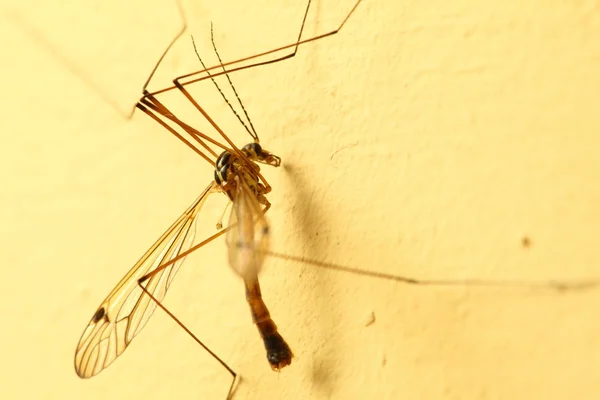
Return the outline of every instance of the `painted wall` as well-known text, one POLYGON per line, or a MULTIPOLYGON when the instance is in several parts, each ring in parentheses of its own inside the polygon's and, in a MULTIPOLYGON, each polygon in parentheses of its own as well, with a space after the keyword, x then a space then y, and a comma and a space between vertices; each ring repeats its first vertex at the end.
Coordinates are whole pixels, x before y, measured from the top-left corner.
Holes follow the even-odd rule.
MULTIPOLYGON (((508 1, 405 2, 364 0, 338 35, 305 46, 289 61, 231 75, 264 145, 283 158, 285 168, 263 170, 272 187, 270 218, 273 251, 378 273, 447 282, 437 285, 418 285, 319 268, 309 264, 270 258, 261 277, 265 301, 296 356, 292 365, 278 374, 271 372, 245 302, 242 282, 227 267, 225 242, 211 243, 188 258, 164 303, 242 377, 235 399, 566 399, 596 399, 600 394, 600 303, 598 238, 600 231, 600 113, 600 10, 598 2, 508 1), (586 282, 585 287, 554 290, 548 282, 586 282), (465 284, 463 280, 484 280, 491 285, 465 284)), ((82 330, 100 302, 134 262, 211 181, 212 167, 140 112, 124 119, 155 61, 180 26, 176 6, 170 2, 48 2, 1 4, 2 32, 0 153, 3 194, 0 199, 2 256, 0 396, 4 399, 174 399, 224 398, 231 376, 161 311, 114 364, 91 380, 79 380, 73 369, 73 352, 82 330)), ((202 58, 216 63, 210 42, 210 21, 221 56, 228 61, 295 41, 304 6, 301 1, 230 2, 185 2, 185 14, 202 58)), ((243 145, 250 140, 211 84, 200 84, 194 94, 235 142, 243 145)), ((158 90, 178 75, 201 68, 186 34, 164 61, 151 87, 158 90)), ((304 37, 333 30, 352 6, 352 1, 315 2, 304 37)), ((225 204, 224 196, 213 196, 199 222, 198 240, 211 234, 225 204)), ((214 132, 178 95, 165 95, 165 103, 204 132, 214 132)))

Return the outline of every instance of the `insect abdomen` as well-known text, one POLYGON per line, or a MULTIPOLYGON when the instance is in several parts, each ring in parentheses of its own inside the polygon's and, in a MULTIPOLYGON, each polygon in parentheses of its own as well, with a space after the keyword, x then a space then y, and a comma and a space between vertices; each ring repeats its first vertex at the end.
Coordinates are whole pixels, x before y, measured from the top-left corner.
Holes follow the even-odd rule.
POLYGON ((293 357, 293 354, 290 348, 283 338, 278 332, 276 325, 270 316, 270 314, 262 298, 259 282, 257 279, 250 281, 245 281, 246 287, 246 297, 251 310, 253 321, 256 325, 263 340, 267 354, 267 359, 272 369, 278 371, 282 368, 290 364, 293 357))

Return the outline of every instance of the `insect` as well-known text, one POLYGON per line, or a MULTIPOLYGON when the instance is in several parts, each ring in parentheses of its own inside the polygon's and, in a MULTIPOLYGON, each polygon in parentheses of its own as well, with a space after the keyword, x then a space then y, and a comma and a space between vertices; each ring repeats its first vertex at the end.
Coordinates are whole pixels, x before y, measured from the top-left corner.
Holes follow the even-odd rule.
MULTIPOLYGON (((197 247, 192 245, 193 239, 187 236, 180 236, 172 235, 172 243, 165 242, 171 247, 163 247, 164 257, 163 261, 156 259, 153 263, 149 262, 147 266, 149 270, 145 271, 139 267, 137 271, 127 276, 121 285, 119 285, 117 291, 112 293, 108 298, 121 301, 124 306, 123 310, 127 312, 128 310, 125 305, 129 306, 130 315, 136 315, 135 323, 130 330, 130 341, 141 330, 151 314, 156 305, 153 300, 161 300, 164 296, 164 292, 167 288, 181 264, 184 256, 197 247), (137 303, 128 300, 136 298, 145 304, 137 303), (155 297, 151 299, 149 294, 143 291, 144 289, 149 291, 155 297), (130 293, 135 294, 135 298, 127 296, 130 293), (143 305, 147 305, 146 310, 143 310, 143 305), (179 252, 178 256, 173 253, 179 252), (138 307, 137 304, 143 304, 138 307), (186 247, 190 248, 186 251, 186 247)), ((237 172, 231 173, 234 177, 230 191, 238 199, 246 193, 237 193, 238 187, 243 184, 250 187, 257 182, 263 184, 266 190, 267 185, 258 175, 256 170, 254 170, 251 163, 245 163, 249 160, 249 156, 243 154, 242 149, 239 154, 234 146, 231 143, 228 148, 233 151, 229 153, 231 157, 237 158, 237 164, 233 164, 233 169, 238 168, 237 172)), ((159 121, 168 120, 172 117, 169 110, 160 103, 157 98, 158 94, 154 94, 151 96, 145 96, 140 105, 153 112, 159 121)), ((109 335, 113 335, 116 339, 118 331, 115 325, 114 332, 108 327, 101 327, 106 335, 106 342, 103 342, 103 346, 106 346, 106 351, 114 349, 115 355, 120 349, 121 353, 129 344, 126 336, 121 343, 115 341, 111 342, 109 335), (116 347, 121 344, 120 348, 116 347)), ((85 331, 90 338, 93 333, 96 326, 92 324, 100 324, 107 320, 114 321, 114 316, 110 307, 100 307, 96 313, 89 328, 85 331)), ((174 229, 181 226, 185 226, 190 223, 201 205, 197 207, 192 207, 178 221, 178 225, 174 229)), ((87 344, 88 347, 82 347, 80 360, 82 364, 84 357, 88 357, 86 368, 92 361, 96 361, 100 359, 98 354, 94 354, 88 350, 90 345, 87 344)), ((183 128, 191 137, 192 141, 196 140, 197 144, 209 143, 208 139, 202 136, 190 127, 183 128)), ((261 208, 267 206, 259 201, 259 196, 251 190, 247 198, 256 200, 261 208)), ((388 364, 388 368, 393 365, 393 361, 394 357, 384 355, 382 364, 388 364)), ((207 155, 208 161, 212 164, 217 155, 213 155, 206 150, 200 154, 207 155)), ((256 221, 258 225, 251 225, 254 227, 260 227, 262 221, 258 219, 259 213, 257 217, 249 216, 247 220, 256 221)), ((247 261, 249 256, 244 254, 245 250, 240 253, 233 253, 234 256, 238 255, 247 261)), ((124 332, 127 332, 129 319, 122 324, 124 332)), ((176 119, 170 121, 182 127, 183 122, 176 119)), ((378 320, 375 326, 376 328, 383 319, 378 312, 377 316, 378 320)), ((470 281, 472 282, 457 282, 463 287, 466 283, 473 284, 482 282, 470 281)), ((250 254, 261 255, 256 250, 260 248, 258 245, 250 254)), ((253 249, 252 247, 239 246, 238 250, 253 249)), ((414 284, 427 284, 427 282, 409 281, 408 282, 414 284)), ((211 237, 199 245, 203 245, 216 238, 211 237)), ((244 233, 240 231, 239 236, 243 238, 248 236, 244 233)), ((429 282, 429 284, 443 284, 444 282, 429 282)), ((235 241, 230 241, 236 237, 231 237, 228 243, 235 243, 235 241)), ((113 361, 106 356, 103 361, 113 361)), ((190 235, 193 231, 193 227, 189 229, 190 235)), ((237 218, 237 221, 246 220, 241 218, 237 218)), ((99 368, 103 368, 107 365, 102 364, 99 368)), ((252 262, 244 266, 252 266, 252 262)), ((257 232, 255 233, 261 234, 260 228, 257 232)), ((229 247, 230 251, 236 247, 229 247)), ((246 211, 251 210, 247 206, 246 211)), ((256 236, 252 236, 253 242, 256 236)), ((83 342, 81 346, 87 346, 83 342)), ((262 194, 266 196, 267 192, 262 194)), ((91 372, 95 372, 94 368, 91 372)))
POLYGON ((151 93, 144 88, 144 94, 136 106, 201 156, 215 168, 214 179, 193 203, 151 247, 116 286, 97 309, 83 333, 75 351, 75 371, 82 378, 89 378, 96 375, 114 362, 143 328, 158 306, 170 315, 202 346, 233 375, 230 395, 237 376, 232 369, 201 342, 161 304, 174 277, 188 254, 226 233, 230 266, 244 280, 247 300, 255 323, 263 340, 270 366, 275 372, 291 363, 293 354, 289 346, 279 333, 262 298, 258 275, 268 248, 269 226, 264 214, 271 206, 266 196, 272 189, 260 172, 259 163, 275 167, 281 166, 281 159, 263 148, 256 133, 248 130, 254 141, 239 149, 232 142, 185 88, 189 84, 239 70, 280 61, 294 56, 299 45, 333 35, 341 29, 359 4, 359 0, 354 5, 339 27, 333 31, 307 39, 301 40, 304 24, 311 2, 308 2, 298 39, 295 43, 249 57, 219 65, 176 78, 172 87, 151 93), (209 195, 219 192, 225 194, 232 203, 229 226, 194 246, 195 221, 209 195), (224 145, 188 125, 173 114, 158 98, 159 94, 178 89, 226 141, 224 145), (245 66, 226 69, 228 65, 233 65, 293 47, 293 52, 282 57, 245 66), (169 124, 179 126, 190 138, 185 137, 169 124), (221 148, 222 152, 218 157, 209 145, 221 148))

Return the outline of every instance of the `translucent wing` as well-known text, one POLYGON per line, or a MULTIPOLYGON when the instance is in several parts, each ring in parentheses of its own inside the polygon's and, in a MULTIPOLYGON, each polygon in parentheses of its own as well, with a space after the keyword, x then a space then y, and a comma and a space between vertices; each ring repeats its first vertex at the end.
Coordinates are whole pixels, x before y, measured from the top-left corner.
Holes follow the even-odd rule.
POLYGON ((259 273, 269 246, 269 226, 256 196, 240 176, 235 176, 237 183, 230 216, 229 229, 226 239, 228 250, 229 263, 236 273, 245 279, 255 278, 259 273))
MULTIPOLYGON (((127 347, 131 341, 142 329, 156 308, 156 303, 138 286, 138 280, 188 249, 193 245, 196 217, 209 195, 217 190, 217 186, 213 181, 196 200, 152 246, 118 284, 101 304, 83 333, 75 352, 75 369, 80 378, 88 378, 97 374, 112 363, 127 347)), ((147 290, 159 301, 163 299, 176 273, 184 260, 184 257, 155 274, 145 282, 147 290)))

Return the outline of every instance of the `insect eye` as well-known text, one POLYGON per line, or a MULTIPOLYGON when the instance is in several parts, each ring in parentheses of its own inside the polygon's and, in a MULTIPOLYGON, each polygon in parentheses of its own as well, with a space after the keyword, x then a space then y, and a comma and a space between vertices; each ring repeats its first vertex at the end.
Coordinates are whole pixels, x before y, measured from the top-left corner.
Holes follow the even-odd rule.
POLYGON ((243 153, 250 158, 258 158, 262 157, 262 152, 263 154, 262 148, 259 143, 254 142, 246 145, 242 148, 243 153))

